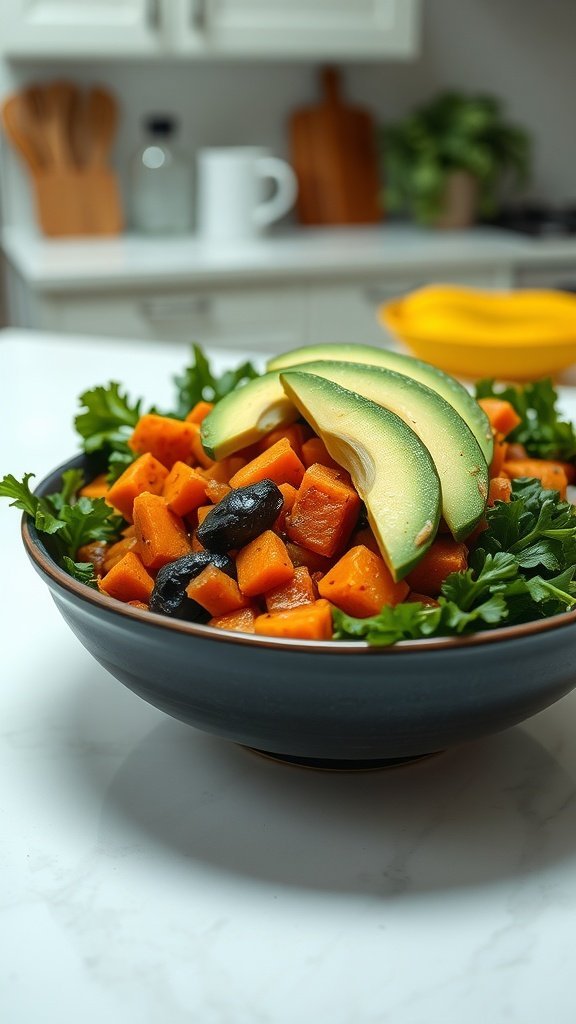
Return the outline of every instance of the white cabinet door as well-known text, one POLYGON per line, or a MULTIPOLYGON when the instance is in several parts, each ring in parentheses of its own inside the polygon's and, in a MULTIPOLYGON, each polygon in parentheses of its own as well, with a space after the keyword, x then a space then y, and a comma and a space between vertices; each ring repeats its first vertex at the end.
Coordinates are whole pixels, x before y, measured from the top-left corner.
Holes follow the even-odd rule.
POLYGON ((272 57, 311 57, 321 59, 351 59, 359 57, 412 56, 417 50, 420 0, 174 0, 172 34, 174 50, 204 56, 229 54, 234 55, 272 57))
POLYGON ((164 39, 164 0, 0 0, 0 49, 9 56, 55 56, 74 57, 88 55, 103 57, 119 55, 158 53, 162 51, 164 39))

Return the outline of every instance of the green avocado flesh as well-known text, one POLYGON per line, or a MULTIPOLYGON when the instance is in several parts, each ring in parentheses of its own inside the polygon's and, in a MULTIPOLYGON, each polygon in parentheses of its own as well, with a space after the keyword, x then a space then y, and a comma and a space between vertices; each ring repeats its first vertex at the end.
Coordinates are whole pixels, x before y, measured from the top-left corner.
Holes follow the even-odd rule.
POLYGON ((203 420, 201 426, 201 439, 203 447, 211 458, 219 460, 259 440, 275 428, 288 425, 298 418, 298 411, 286 395, 279 380, 279 371, 266 374, 231 392, 216 404, 214 408, 203 420))
POLYGON ((366 398, 331 381, 301 370, 288 370, 280 375, 286 393, 323 440, 331 456, 350 473, 354 485, 365 504, 369 521, 377 542, 395 580, 402 579, 421 559, 435 537, 440 515, 441 492, 438 476, 430 454, 418 437, 399 416, 366 398))
POLYGON ((457 380, 435 367, 423 361, 382 348, 356 344, 323 344, 298 348, 269 360, 267 370, 278 370, 319 360, 334 360, 380 366, 400 373, 427 386, 439 394, 452 405, 468 425, 475 437, 488 464, 492 461, 493 451, 493 438, 488 418, 474 399, 457 380))
POLYGON ((457 411, 436 392, 408 377, 380 367, 333 361, 321 361, 304 364, 305 371, 334 382, 394 412, 416 433, 431 455, 441 483, 443 516, 455 539, 462 539, 472 531, 484 513, 489 484, 488 467, 475 437, 457 411))

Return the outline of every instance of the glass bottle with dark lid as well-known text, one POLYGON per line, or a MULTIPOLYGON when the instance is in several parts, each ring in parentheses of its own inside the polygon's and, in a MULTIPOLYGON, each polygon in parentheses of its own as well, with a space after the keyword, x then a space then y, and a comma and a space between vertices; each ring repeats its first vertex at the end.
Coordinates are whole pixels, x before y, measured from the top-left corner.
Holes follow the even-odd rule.
POLYGON ((192 209, 192 187, 190 162, 174 143, 178 125, 176 119, 170 115, 153 114, 146 117, 143 122, 145 136, 142 145, 134 155, 130 167, 129 202, 131 228, 137 231, 150 234, 171 234, 189 231, 191 227, 192 209))

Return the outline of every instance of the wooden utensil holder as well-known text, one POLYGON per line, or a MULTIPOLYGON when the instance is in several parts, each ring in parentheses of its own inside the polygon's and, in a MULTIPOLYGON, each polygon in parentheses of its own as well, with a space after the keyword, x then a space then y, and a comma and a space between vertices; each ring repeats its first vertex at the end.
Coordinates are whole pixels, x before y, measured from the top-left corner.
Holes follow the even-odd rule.
POLYGON ((32 182, 35 201, 36 217, 41 230, 46 237, 115 236, 123 230, 124 222, 117 179, 115 173, 106 168, 64 171, 56 170, 37 171, 32 175, 32 182))

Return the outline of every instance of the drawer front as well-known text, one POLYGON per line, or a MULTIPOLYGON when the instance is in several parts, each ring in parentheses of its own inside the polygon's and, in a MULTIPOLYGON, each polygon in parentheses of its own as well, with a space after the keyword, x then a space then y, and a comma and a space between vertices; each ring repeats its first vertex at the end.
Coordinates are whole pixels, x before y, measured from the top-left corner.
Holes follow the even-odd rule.
POLYGON ((555 266, 546 265, 542 266, 532 266, 519 268, 516 274, 516 286, 522 288, 567 289, 576 292, 576 260, 572 262, 555 266))
POLYGON ((293 288, 265 290, 245 289, 193 292, 164 292, 50 297, 50 327, 66 331, 120 337, 194 341, 206 346, 263 351, 278 351, 306 343, 306 299, 299 290, 293 288))

